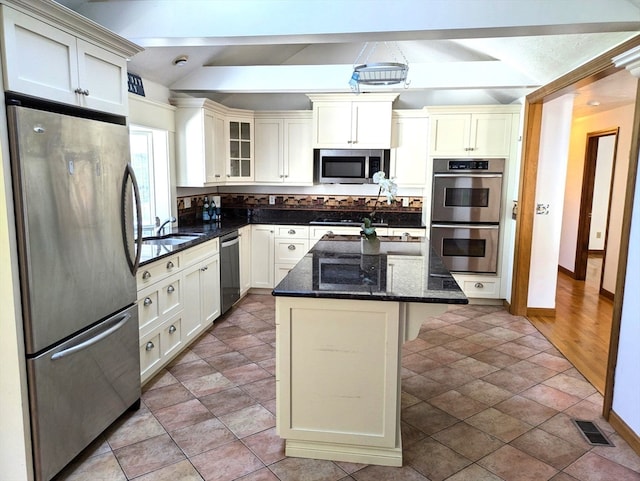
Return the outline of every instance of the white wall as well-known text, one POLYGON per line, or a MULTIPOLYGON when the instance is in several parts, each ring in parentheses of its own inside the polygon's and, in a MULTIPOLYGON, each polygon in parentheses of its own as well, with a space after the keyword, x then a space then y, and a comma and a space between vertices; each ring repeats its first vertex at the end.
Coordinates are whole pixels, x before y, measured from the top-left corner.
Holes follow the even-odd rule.
POLYGON ((614 384, 613 405, 613 411, 640 437, 640 361, 640 324, 639 320, 640 314, 640 253, 640 182, 636 179, 632 218, 622 312, 618 353, 614 384))
POLYGON ((619 254, 620 237, 624 204, 625 188, 629 162, 629 152, 631 143, 634 109, 634 105, 628 105, 599 114, 574 119, 572 127, 570 150, 564 201, 564 208, 559 265, 573 272, 575 260, 578 222, 587 133, 607 130, 619 127, 618 144, 616 155, 612 193, 606 256, 603 277, 603 288, 610 292, 615 292, 615 284, 619 254))
POLYGON ((611 135, 598 138, 598 144, 596 160, 596 169, 595 174, 589 238, 588 247, 589 250, 603 250, 605 246, 605 236, 608 214, 609 199, 614 156, 615 156, 615 135, 611 135))
POLYGON ((543 107, 536 195, 536 204, 548 205, 548 214, 534 215, 530 274, 529 279, 528 308, 554 308, 557 279, 557 270, 559 254, 563 207, 573 103, 573 96, 566 95, 557 99, 544 103, 543 107))

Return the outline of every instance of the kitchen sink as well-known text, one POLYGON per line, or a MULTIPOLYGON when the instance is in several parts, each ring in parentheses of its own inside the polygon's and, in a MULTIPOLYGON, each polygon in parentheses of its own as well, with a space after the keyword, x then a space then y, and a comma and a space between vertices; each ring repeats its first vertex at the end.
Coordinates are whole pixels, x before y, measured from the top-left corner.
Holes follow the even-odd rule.
POLYGON ((193 240, 201 236, 197 234, 168 234, 168 235, 152 237, 147 237, 142 239, 143 245, 158 245, 162 246, 171 245, 177 245, 185 243, 193 240))

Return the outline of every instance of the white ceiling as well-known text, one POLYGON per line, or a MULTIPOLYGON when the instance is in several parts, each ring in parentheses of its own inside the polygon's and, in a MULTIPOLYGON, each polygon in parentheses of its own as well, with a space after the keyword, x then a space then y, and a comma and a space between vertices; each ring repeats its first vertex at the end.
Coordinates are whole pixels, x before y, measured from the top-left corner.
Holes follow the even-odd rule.
MULTIPOLYGON (((640 0, 393 0, 163 0, 59 0, 59 2, 145 48, 130 61, 129 71, 180 93, 208 97, 233 107, 282 108, 309 108, 309 101, 303 93, 350 91, 348 82, 355 63, 407 60, 409 66, 408 87, 370 87, 369 90, 395 90, 401 94, 395 108, 412 108, 437 104, 504 104, 511 103, 640 32, 640 0), (186 54, 189 60, 184 67, 173 66, 173 59, 186 54), (360 55, 366 41, 370 47, 360 55)), ((604 92, 595 85, 576 97, 577 104, 588 97, 601 96, 601 105, 633 101, 636 85, 626 75, 604 83, 604 92)))

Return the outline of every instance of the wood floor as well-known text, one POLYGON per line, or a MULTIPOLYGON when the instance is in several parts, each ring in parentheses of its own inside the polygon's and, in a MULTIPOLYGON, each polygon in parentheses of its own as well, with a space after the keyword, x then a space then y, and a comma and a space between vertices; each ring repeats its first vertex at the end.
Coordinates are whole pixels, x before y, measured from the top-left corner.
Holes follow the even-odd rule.
POLYGON ((613 306, 611 301, 599 295, 599 288, 602 258, 598 257, 589 257, 586 281, 576 281, 565 274, 559 272, 556 296, 556 317, 532 316, 528 318, 554 345, 591 383, 595 388, 604 393, 613 306))

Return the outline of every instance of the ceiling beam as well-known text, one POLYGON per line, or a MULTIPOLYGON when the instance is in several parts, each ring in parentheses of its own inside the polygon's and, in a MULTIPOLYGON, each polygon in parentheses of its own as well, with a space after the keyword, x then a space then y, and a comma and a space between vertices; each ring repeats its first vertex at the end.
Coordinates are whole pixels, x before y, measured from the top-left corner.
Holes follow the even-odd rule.
MULTIPOLYGON (((354 41, 478 38, 637 30, 640 25, 640 9, 627 0, 438 0, 293 0, 194 0, 186 1, 164 0, 136 0, 120 1, 95 0, 75 6, 78 12, 144 47, 175 45, 181 46, 292 43, 328 43, 354 41)), ((75 0, 66 0, 72 6, 75 0)))
MULTIPOLYGON (((311 65, 301 66, 279 65, 277 66, 260 66, 206 67, 199 68, 192 74, 174 83, 169 88, 182 91, 209 91, 235 93, 330 92, 350 92, 349 82, 354 68, 350 65, 311 65)), ((408 78, 411 90, 426 89, 531 88, 540 85, 530 77, 513 69, 498 61, 476 61, 470 62, 423 63, 410 64, 408 78)), ((373 91, 394 89, 403 90, 403 84, 381 87, 363 87, 362 90, 373 91)))

